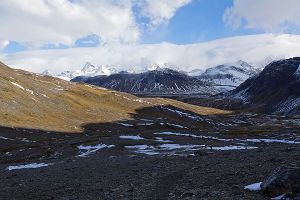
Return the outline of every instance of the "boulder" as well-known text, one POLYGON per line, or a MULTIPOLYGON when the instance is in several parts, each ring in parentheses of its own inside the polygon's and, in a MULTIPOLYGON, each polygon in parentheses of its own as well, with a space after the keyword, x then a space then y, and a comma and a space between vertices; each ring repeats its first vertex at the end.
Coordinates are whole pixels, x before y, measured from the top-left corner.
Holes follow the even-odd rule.
POLYGON ((261 184, 261 188, 264 195, 271 197, 281 196, 279 195, 285 194, 288 196, 295 196, 300 194, 300 167, 292 167, 282 166, 277 169, 268 177, 266 181, 265 181, 261 184))

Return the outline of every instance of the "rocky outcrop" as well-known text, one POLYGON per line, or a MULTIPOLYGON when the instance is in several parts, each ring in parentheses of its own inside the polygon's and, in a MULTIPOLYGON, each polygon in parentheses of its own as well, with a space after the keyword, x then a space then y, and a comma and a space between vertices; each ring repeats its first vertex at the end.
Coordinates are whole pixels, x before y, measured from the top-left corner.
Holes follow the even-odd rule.
POLYGON ((291 167, 281 166, 276 170, 268 177, 266 181, 265 181, 261 184, 261 188, 264 195, 271 197, 276 197, 284 194, 287 196, 292 196, 292 197, 300 194, 300 168, 298 167, 291 167))

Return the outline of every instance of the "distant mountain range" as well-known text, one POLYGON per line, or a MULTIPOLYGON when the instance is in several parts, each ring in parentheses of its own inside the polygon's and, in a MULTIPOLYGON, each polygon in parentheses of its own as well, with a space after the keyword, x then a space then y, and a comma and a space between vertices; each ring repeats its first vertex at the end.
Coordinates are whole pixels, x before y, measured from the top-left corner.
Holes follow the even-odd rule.
POLYGON ((256 68, 243 61, 238 61, 237 63, 225 64, 210 68, 205 71, 200 69, 196 69, 188 72, 182 71, 178 71, 167 68, 168 64, 155 64, 146 68, 144 72, 129 70, 131 71, 119 71, 114 68, 103 66, 96 67, 88 62, 83 69, 72 72, 68 71, 55 75, 47 71, 42 74, 53 76, 66 80, 71 80, 75 82, 84 82, 86 83, 120 91, 138 94, 214 94, 231 90, 236 88, 240 84, 250 77, 260 72, 256 68))
POLYGON ((239 99, 245 103, 249 104, 253 108, 257 110, 269 113, 292 114, 300 114, 300 58, 295 58, 288 59, 276 61, 269 64, 264 69, 260 74, 250 78, 238 87, 232 91, 228 93, 228 96, 237 99, 239 99))
POLYGON ((89 62, 87 62, 84 67, 80 70, 72 71, 64 71, 60 73, 57 74, 50 71, 51 70, 46 70, 41 74, 46 75, 47 75, 65 80, 70 81, 70 80, 80 76, 88 77, 92 77, 102 75, 106 75, 106 76, 118 73, 126 74, 125 73, 131 74, 142 73, 148 71, 157 70, 165 68, 167 68, 168 64, 154 64, 149 66, 144 69, 143 70, 139 69, 138 70, 133 68, 125 70, 118 70, 117 68, 105 65, 101 65, 97 66, 94 65, 89 62))
POLYGON ((199 94, 206 94, 210 95, 228 91, 236 88, 240 84, 250 77, 255 75, 260 72, 248 63, 241 61, 231 64, 221 65, 210 68, 205 71, 199 70, 195 70, 188 72, 174 70, 166 68, 162 68, 159 66, 152 67, 152 70, 142 73, 136 73, 132 74, 127 72, 121 72, 107 76, 108 75, 101 75, 92 77, 90 76, 79 76, 73 79, 74 82, 82 82, 124 92, 127 92, 135 94, 199 94))
POLYGON ((112 68, 110 67, 105 65, 95 66, 88 62, 87 62, 84 67, 80 70, 72 71, 65 71, 58 74, 55 74, 48 70, 45 70, 42 74, 51 76, 59 78, 64 80, 68 80, 68 81, 76 77, 81 76, 91 77, 99 75, 108 75, 119 72, 114 68, 112 68))
POLYGON ((82 82, 115 90, 125 92, 137 94, 192 94, 190 93, 197 94, 197 93, 204 94, 214 94, 218 92, 215 89, 211 83, 204 82, 196 77, 189 76, 184 73, 169 69, 166 68, 162 69, 156 68, 158 69, 142 73, 136 74, 123 73, 113 74, 109 76, 101 76, 89 77, 83 76, 72 79, 72 81, 77 82, 82 82))

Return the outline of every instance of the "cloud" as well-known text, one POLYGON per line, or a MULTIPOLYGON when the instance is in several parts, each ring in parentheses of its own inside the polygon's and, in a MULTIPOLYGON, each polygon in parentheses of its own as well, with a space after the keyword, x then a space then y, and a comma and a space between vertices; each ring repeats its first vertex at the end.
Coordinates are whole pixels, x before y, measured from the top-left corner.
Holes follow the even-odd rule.
POLYGON ((78 0, 73 1, 65 0, 1 0, 0 3, 0 39, 12 40, 20 42, 35 44, 48 43, 62 43, 70 45, 77 39, 91 33, 97 34, 105 41, 110 41, 121 40, 127 42, 133 42, 139 39, 139 31, 137 27, 129 3, 128 5, 116 3, 112 0, 88 0, 90 1, 78 0))
POLYGON ((140 3, 141 7, 142 7, 141 11, 141 15, 149 18, 152 26, 156 26, 167 23, 175 14, 178 9, 186 5, 192 1, 190 0, 141 0, 140 3))
POLYGON ((120 45, 114 44, 91 48, 75 48, 59 50, 49 50, 27 51, 21 52, 14 54, 0 55, 1 59, 7 64, 14 67, 36 72, 41 72, 47 69, 56 72, 67 70, 74 70, 82 68, 86 62, 90 62, 95 65, 110 65, 122 70, 131 69, 141 70, 154 63, 167 63, 171 68, 189 71, 195 69, 205 69, 209 67, 230 62, 235 62, 241 59, 258 67, 262 67, 268 62, 273 59, 289 58, 300 55, 300 35, 291 35, 285 34, 281 35, 267 34, 243 36, 216 40, 209 42, 187 45, 177 45, 168 43, 154 44, 128 44, 120 45))
POLYGON ((140 38, 142 30, 136 19, 137 15, 142 15, 149 19, 149 24, 157 25, 165 23, 173 17, 177 9, 192 0, 0 0, 0 41, 9 40, 25 44, 33 48, 38 48, 50 44, 57 45, 62 44, 72 46, 77 39, 85 37, 89 35, 96 35, 100 37, 102 43, 138 43, 140 38), (135 14, 134 7, 138 5, 141 12, 135 14))
POLYGON ((229 26, 234 28, 238 28, 244 26, 248 29, 256 29, 261 30, 267 32, 283 32, 300 31, 300 0, 234 0, 232 7, 227 8, 223 17, 224 22, 229 26))
POLYGON ((0 39, 0 50, 2 50, 8 45, 9 45, 10 42, 7 40, 5 40, 1 41, 0 39))

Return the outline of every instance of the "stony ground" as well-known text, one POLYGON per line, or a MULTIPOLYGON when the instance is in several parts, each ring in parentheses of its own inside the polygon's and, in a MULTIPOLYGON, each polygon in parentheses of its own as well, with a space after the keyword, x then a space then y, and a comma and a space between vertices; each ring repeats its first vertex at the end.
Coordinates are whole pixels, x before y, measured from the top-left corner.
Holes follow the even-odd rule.
POLYGON ((299 121, 295 118, 249 114, 234 114, 226 116, 199 116, 182 114, 173 120, 166 121, 163 116, 149 119, 145 112, 143 116, 136 116, 135 120, 104 124, 86 125, 84 133, 55 133, 24 129, 1 128, 0 135, 0 156, 1 160, 0 169, 0 199, 168 199, 270 199, 263 196, 258 192, 248 191, 243 188, 247 185, 263 181, 273 170, 282 165, 298 165, 300 161, 300 153, 299 121), (33 163, 50 165, 34 169, 12 169, 21 166, 33 163))

